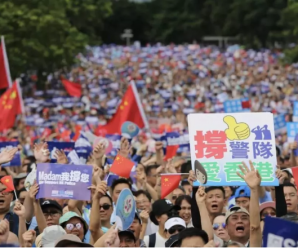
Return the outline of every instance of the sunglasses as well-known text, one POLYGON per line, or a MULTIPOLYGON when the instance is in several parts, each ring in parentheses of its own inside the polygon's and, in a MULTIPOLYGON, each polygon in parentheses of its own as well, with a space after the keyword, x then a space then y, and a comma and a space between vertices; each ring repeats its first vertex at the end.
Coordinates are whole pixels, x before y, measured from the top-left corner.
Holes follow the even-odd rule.
POLYGON ((54 217, 56 217, 60 214, 62 213, 55 211, 51 211, 49 212, 43 212, 45 218, 48 218, 49 216, 54 217))
POLYGON ((99 209, 104 208, 102 209, 107 210, 113 205, 106 204, 102 204, 104 205, 101 205, 100 204, 99 209))
POLYGON ((74 229, 76 227, 79 231, 82 227, 82 225, 83 224, 79 223, 74 224, 70 223, 66 225, 66 229, 70 231, 74 229))
POLYGON ((216 223, 214 224, 213 225, 213 230, 216 230, 220 228, 220 224, 224 229, 226 226, 226 224, 225 223, 221 223, 221 224, 216 223))
POLYGON ((184 227, 180 226, 182 227, 173 227, 168 230, 168 233, 172 235, 173 234, 176 232, 180 232, 184 230, 186 228, 184 227))

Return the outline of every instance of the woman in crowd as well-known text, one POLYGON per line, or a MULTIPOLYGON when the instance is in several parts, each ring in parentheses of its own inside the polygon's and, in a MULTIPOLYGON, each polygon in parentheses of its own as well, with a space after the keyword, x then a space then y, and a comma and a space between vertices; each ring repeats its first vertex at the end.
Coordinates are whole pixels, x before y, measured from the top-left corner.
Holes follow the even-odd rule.
POLYGON ((226 242, 230 240, 230 238, 226 229, 225 230, 226 225, 225 220, 225 214, 220 214, 214 218, 213 225, 214 234, 218 237, 222 239, 225 243, 226 242))
POLYGON ((67 234, 73 234, 79 237, 82 242, 88 230, 88 226, 85 220, 80 216, 74 212, 68 211, 70 212, 65 213, 59 220, 59 224, 63 227, 67 234))
POLYGON ((191 212, 191 197, 188 195, 182 195, 177 198, 176 203, 177 206, 180 206, 181 210, 179 210, 179 216, 185 221, 186 225, 186 227, 193 227, 191 217, 192 217, 191 212))

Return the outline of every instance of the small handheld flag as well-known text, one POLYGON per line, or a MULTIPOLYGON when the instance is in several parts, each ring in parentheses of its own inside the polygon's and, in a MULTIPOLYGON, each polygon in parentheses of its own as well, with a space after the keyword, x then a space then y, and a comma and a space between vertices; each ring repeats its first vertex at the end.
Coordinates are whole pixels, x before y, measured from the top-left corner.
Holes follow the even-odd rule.
POLYGON ((15 189, 13 182, 12 176, 5 176, 1 178, 0 181, 2 184, 6 186, 6 189, 1 192, 9 192, 14 191, 14 193, 17 200, 17 197, 15 189))
POLYGON ((115 159, 110 169, 110 173, 111 172, 121 177, 128 178, 130 177, 130 174, 132 169, 134 165, 134 162, 118 154, 115 159))

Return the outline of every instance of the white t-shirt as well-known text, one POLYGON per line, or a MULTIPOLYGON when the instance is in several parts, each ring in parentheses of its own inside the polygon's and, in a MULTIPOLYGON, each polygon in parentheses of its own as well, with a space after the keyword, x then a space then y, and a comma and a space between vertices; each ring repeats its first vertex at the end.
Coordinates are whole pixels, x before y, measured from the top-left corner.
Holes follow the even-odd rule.
POLYGON ((145 236, 147 236, 151 234, 159 232, 158 231, 158 226, 153 223, 150 219, 149 217, 148 221, 147 228, 146 226, 145 236))
MULTIPOLYGON (((158 233, 160 232, 156 232, 156 238, 155 247, 165 247, 165 242, 168 240, 164 238, 158 233)), ((145 236, 144 238, 144 242, 146 245, 146 247, 149 247, 149 236, 145 236)))

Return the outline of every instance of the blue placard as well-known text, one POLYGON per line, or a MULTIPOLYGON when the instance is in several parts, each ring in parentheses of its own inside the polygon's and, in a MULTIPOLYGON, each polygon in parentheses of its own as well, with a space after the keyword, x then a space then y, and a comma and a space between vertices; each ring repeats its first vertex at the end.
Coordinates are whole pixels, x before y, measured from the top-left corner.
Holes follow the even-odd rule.
POLYGON ((70 152, 74 149, 75 145, 75 143, 73 142, 54 142, 50 141, 52 142, 47 142, 49 151, 50 151, 50 155, 51 163, 56 163, 57 161, 57 160, 54 156, 56 149, 63 150, 67 156, 69 152, 70 152))
POLYGON ((242 106, 242 102, 244 101, 248 101, 248 98, 242 98, 240 99, 228 100, 224 102, 224 112, 227 113, 231 113, 246 112, 250 112, 250 109, 243 109, 242 106))
POLYGON ((92 152, 92 148, 91 144, 85 136, 81 133, 80 137, 79 138, 75 143, 75 150, 79 157, 79 160, 80 158, 82 164, 86 164, 86 162, 88 158, 92 152))
POLYGON ((283 131, 284 130, 285 132, 287 125, 287 123, 285 119, 285 115, 283 114, 279 114, 281 115, 274 116, 274 125, 275 133, 278 133, 283 131))
POLYGON ((118 151, 119 148, 120 150, 120 147, 121 135, 112 135, 108 134, 104 136, 106 137, 106 138, 112 142, 113 148, 109 154, 108 155, 112 156, 116 156, 118 151))
POLYGON ((297 247, 298 245, 298 237, 297 232, 298 228, 298 224, 278 218, 266 217, 265 220, 265 224, 263 234, 263 247, 297 247))
POLYGON ((47 163, 49 164, 37 164, 37 182, 39 185, 39 190, 36 198, 52 198, 71 199, 87 201, 90 201, 90 190, 87 188, 91 186, 92 178, 92 173, 93 167, 88 165, 69 165, 53 164, 47 163))
POLYGON ((298 123, 294 122, 288 122, 287 125, 287 136, 289 140, 290 141, 294 141, 295 138, 298 133, 298 123))
MULTIPOLYGON (((21 164, 21 158, 20 151, 17 151, 17 152, 11 161, 5 164, 0 165, 3 167, 14 166, 20 166, 21 164)), ((7 149, 11 149, 16 147, 20 144, 19 143, 18 141, 15 141, 11 142, 0 142, 0 154, 3 150, 7 149)))
MULTIPOLYGON (((298 149, 297 147, 294 151, 294 156, 297 157, 298 155, 298 149)), ((294 140, 297 142, 298 145, 298 133, 297 133, 294 140)))
POLYGON ((127 230, 131 225, 133 221, 135 216, 136 206, 133 194, 132 193, 129 189, 123 189, 120 194, 117 201, 116 208, 116 224, 119 230, 127 230))
POLYGON ((165 133, 164 135, 160 137, 156 137, 155 139, 163 142, 163 146, 164 154, 166 153, 166 147, 168 146, 175 145, 179 145, 177 152, 190 152, 189 135, 186 131, 182 134, 181 134, 178 132, 167 132, 169 133, 165 133))
POLYGON ((298 117, 298 101, 295 101, 294 104, 293 112, 293 116, 294 116, 298 117))

